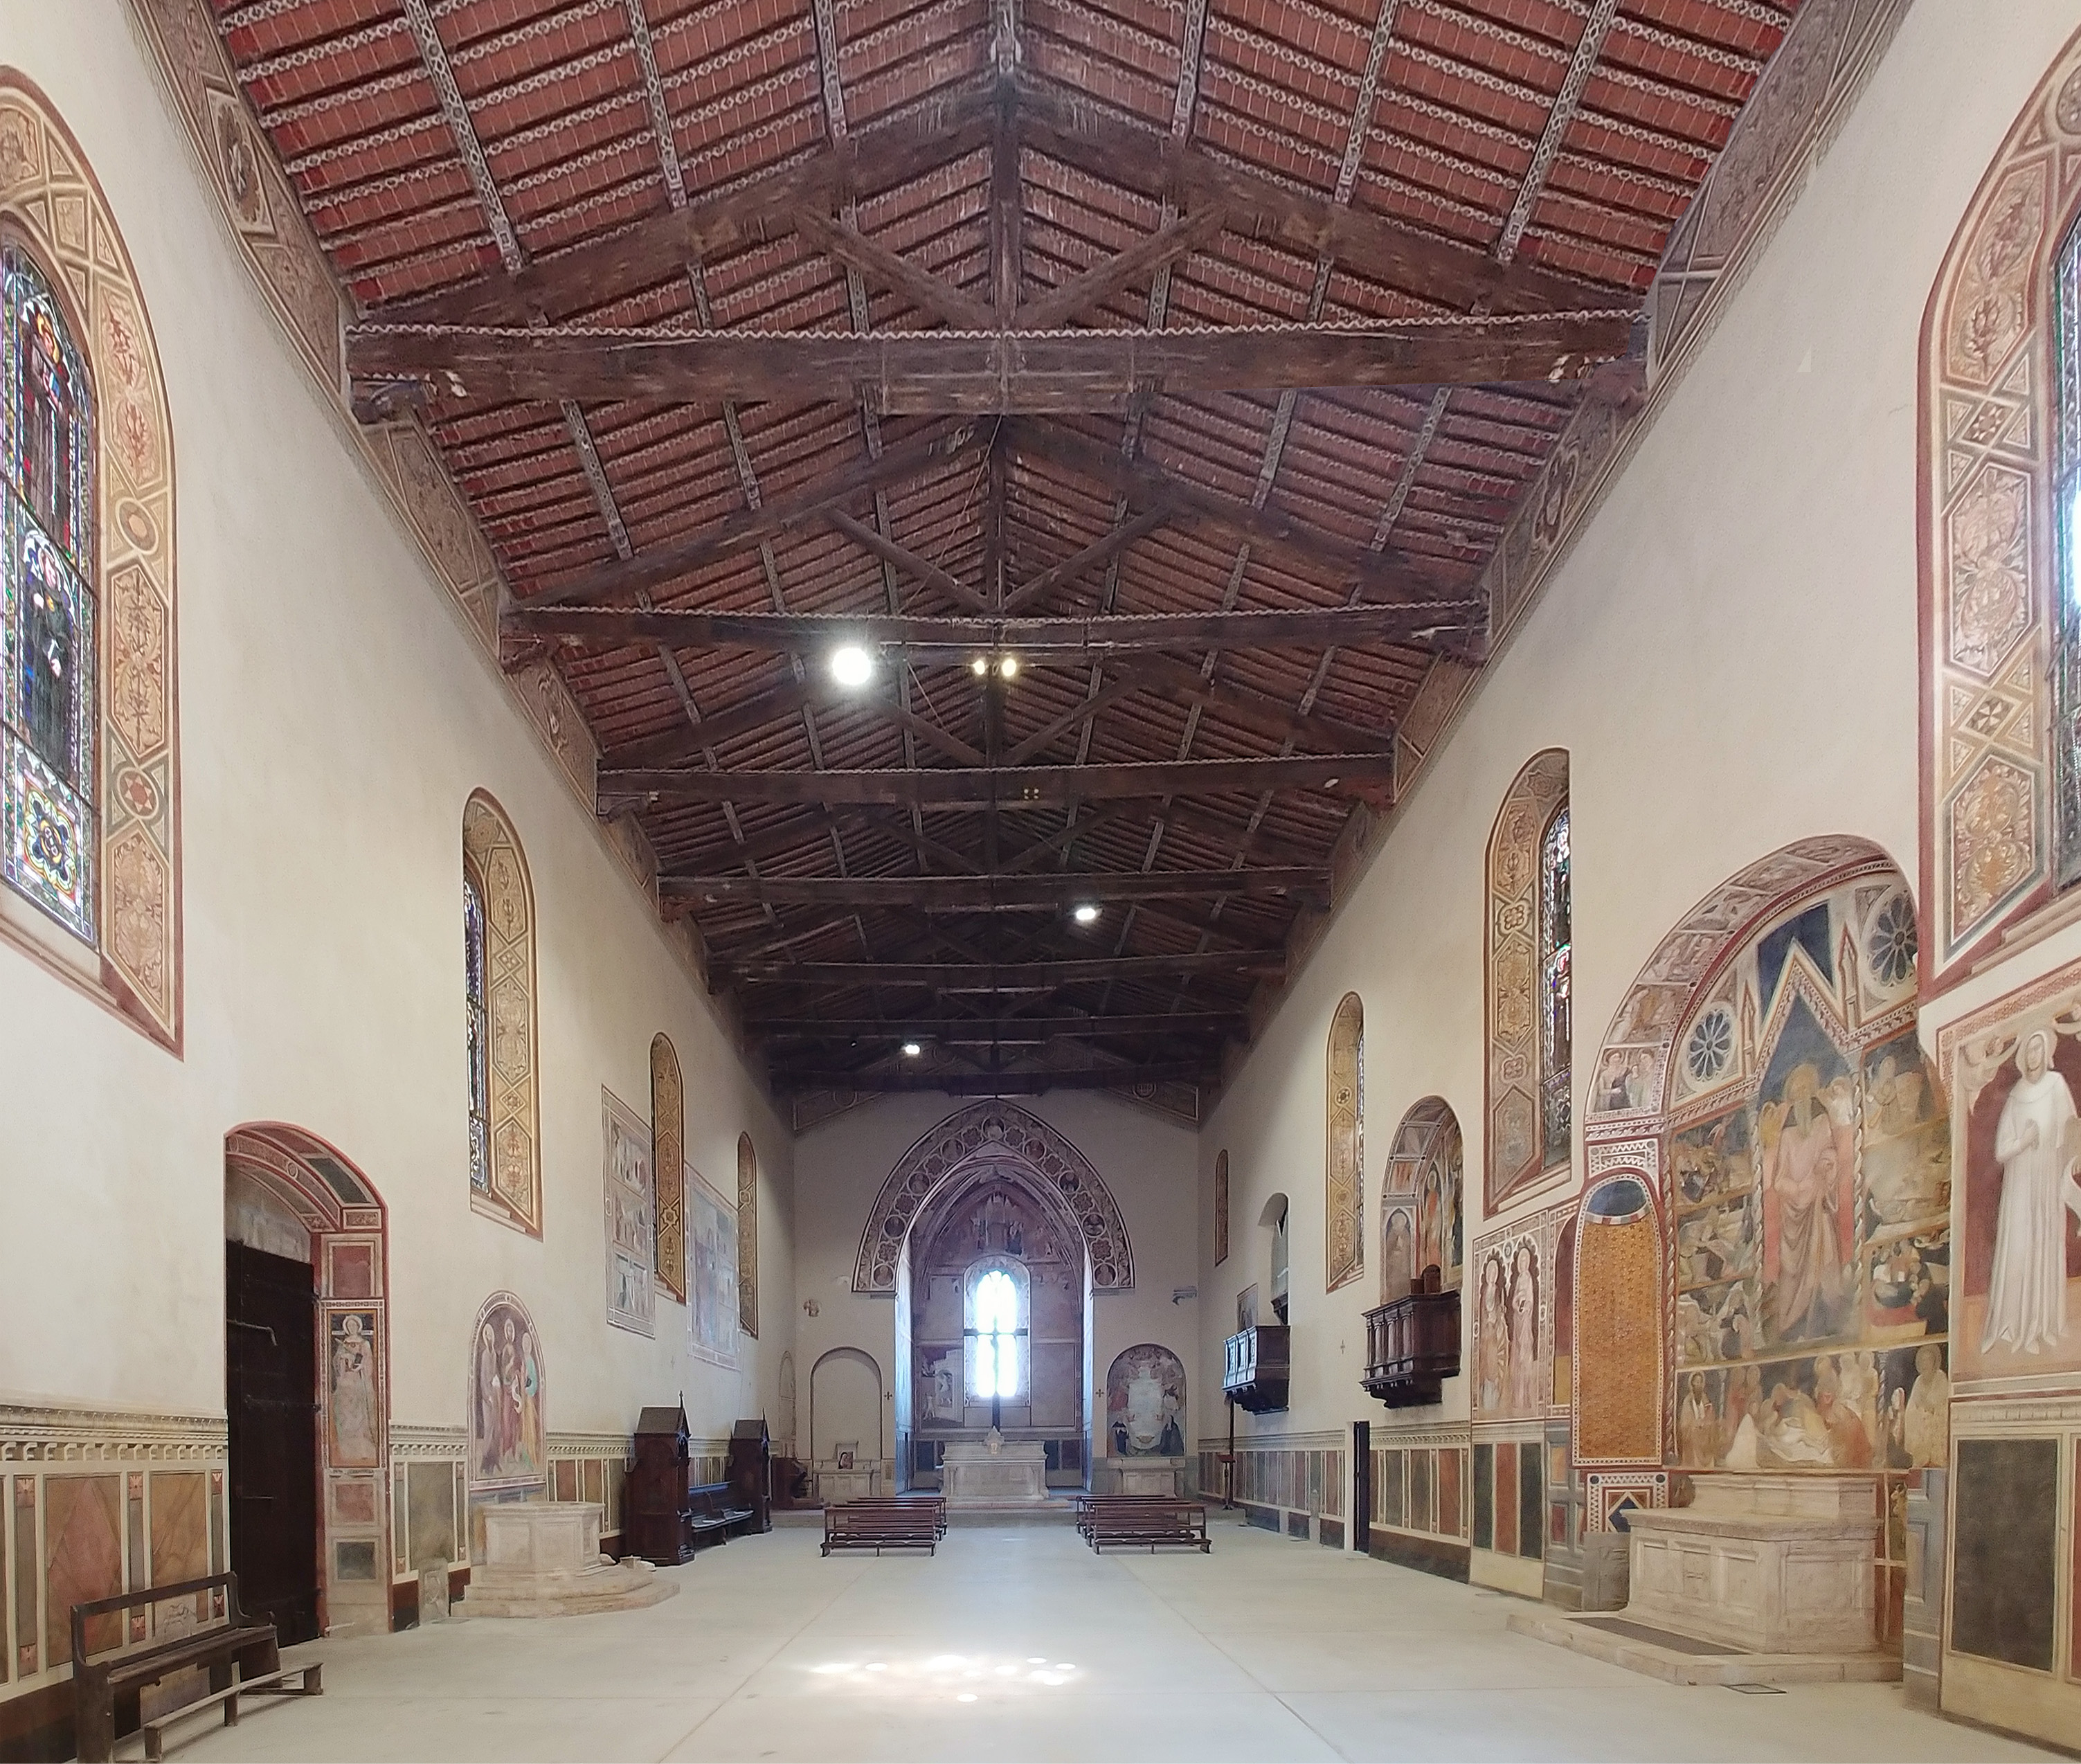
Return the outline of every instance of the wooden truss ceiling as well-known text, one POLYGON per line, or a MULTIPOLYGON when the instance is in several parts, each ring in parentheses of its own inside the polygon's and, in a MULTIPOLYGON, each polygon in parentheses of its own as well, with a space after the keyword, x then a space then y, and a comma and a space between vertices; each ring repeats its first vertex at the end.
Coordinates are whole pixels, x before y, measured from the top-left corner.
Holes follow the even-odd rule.
POLYGON ((1791 23, 1789 0, 217 0, 220 26, 248 96, 359 314, 347 342, 357 414, 426 425, 501 565, 507 662, 559 669, 600 744, 599 813, 635 815, 661 863, 660 909, 688 915, 784 1090, 1196 1084, 1213 1078, 1257 987, 1282 977, 1297 922, 1326 904, 1334 847, 1356 804, 1392 804, 1398 725, 1437 658, 1486 655, 1482 567, 1579 401, 1637 386, 1641 308, 1660 252, 1791 23), (828 663, 842 642, 873 652, 868 685, 841 688, 828 663))

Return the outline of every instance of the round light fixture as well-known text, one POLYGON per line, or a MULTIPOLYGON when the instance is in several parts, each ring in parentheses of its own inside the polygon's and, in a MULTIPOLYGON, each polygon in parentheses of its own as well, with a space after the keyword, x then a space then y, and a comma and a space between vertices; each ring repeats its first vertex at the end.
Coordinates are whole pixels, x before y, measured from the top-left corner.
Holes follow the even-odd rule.
POLYGON ((1094 903, 1087 902, 1078 905, 1074 909, 1072 917, 1078 924, 1088 926, 1096 922, 1100 915, 1100 908, 1094 903))
POLYGON ((830 672, 835 681, 842 687, 856 687, 865 685, 872 677, 873 670, 872 659, 866 649, 856 645, 849 645, 835 650, 830 659, 830 672))
POLYGON ((973 659, 972 665, 972 673, 978 677, 986 676, 988 671, 990 664, 987 657, 979 656, 973 659))
POLYGON ((1006 655, 1000 659, 998 670, 1001 677, 1006 679, 1011 679, 1018 674, 1019 664, 1017 657, 1013 655, 1006 655))
POLYGON ((914 1041, 907 1041, 902 1044, 901 1052, 907 1058, 915 1058, 920 1056, 923 1052, 921 1044, 914 1041))

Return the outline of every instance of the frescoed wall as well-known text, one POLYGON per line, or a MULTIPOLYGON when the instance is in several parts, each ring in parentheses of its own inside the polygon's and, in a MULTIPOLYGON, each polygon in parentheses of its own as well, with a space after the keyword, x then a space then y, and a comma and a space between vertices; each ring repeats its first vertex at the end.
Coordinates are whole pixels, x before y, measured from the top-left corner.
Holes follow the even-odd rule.
POLYGON ((1156 1344, 1142 1344, 1124 1351, 1113 1360, 1107 1376, 1107 1437, 1112 1457, 1183 1456, 1187 1437, 1186 1376, 1183 1363, 1171 1350, 1156 1344))

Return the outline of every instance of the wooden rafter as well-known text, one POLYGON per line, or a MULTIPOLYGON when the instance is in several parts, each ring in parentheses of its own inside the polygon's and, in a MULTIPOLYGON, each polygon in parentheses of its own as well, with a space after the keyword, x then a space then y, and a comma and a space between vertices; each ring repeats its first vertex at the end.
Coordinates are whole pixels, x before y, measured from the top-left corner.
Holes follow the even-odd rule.
POLYGON ((1013 1017, 907 1017, 896 1020, 864 1018, 763 1018, 754 1031, 759 1039, 819 1042, 926 1040, 960 1045, 1042 1045, 1057 1038, 1098 1035, 1113 1037, 1225 1035, 1239 1032, 1247 1022, 1242 1011, 1196 1010, 1171 1013, 1013 1017))
POLYGON ((734 962, 718 958, 715 967, 741 984, 799 985, 827 988, 922 986, 949 993, 1040 991, 1094 981, 1148 979, 1167 981, 1185 975, 1232 976, 1243 981, 1284 975, 1284 955, 1237 951, 994 963, 985 960, 819 962, 759 960, 734 962))
POLYGON ((1572 383, 1633 350, 1633 317, 1609 308, 1587 313, 1383 326, 1339 323, 1163 330, 810 332, 742 330, 700 333, 359 324, 347 330, 346 368, 358 385, 376 388, 374 405, 400 382, 425 380, 442 397, 477 400, 637 400, 675 402, 857 400, 881 415, 1123 412, 1152 384, 1174 394, 1269 389, 1572 383))
POLYGON ((514 636, 559 638, 580 648, 612 649, 636 644, 663 643, 677 649, 737 647, 822 654, 844 643, 903 650, 919 657, 962 660, 983 651, 1010 650, 1027 655, 1094 656, 1119 651, 1340 645, 1419 641, 1440 631, 1478 631, 1485 623, 1486 606, 1478 600, 1443 598, 1336 608, 1063 617, 860 614, 707 613, 675 608, 636 609, 524 606, 508 610, 502 628, 514 636))
POLYGON ((1326 789, 1393 781, 1394 755, 1373 754, 1267 758, 1143 762, 1030 767, 893 768, 856 771, 727 771, 644 770, 599 773, 597 787, 603 808, 634 802, 845 803, 984 809, 1030 804, 1288 789, 1326 789))
POLYGON ((1221 897, 1295 892, 1320 895, 1326 890, 1331 876, 1326 866, 1193 872, 1053 874, 1046 876, 990 875, 948 876, 796 877, 662 874, 658 879, 660 894, 706 904, 741 902, 825 905, 907 906, 925 910, 956 909, 989 910, 1061 909, 1069 902, 1221 897))
POLYGON ((995 1073, 903 1069, 852 1072, 796 1069, 776 1070, 769 1074, 776 1089, 785 1094, 827 1090, 879 1093, 930 1091, 956 1095, 994 1096, 1037 1095, 1057 1089, 1130 1089, 1141 1084, 1162 1082, 1209 1083, 1219 1075, 1211 1063, 1203 1060, 995 1073))

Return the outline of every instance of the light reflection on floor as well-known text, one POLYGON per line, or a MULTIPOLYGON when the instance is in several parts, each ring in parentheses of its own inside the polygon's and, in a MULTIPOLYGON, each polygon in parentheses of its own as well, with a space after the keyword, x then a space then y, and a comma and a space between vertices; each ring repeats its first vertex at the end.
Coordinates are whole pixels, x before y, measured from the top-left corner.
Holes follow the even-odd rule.
POLYGON ((809 1675, 826 1685, 902 1696, 918 1701, 949 1700, 973 1703, 986 1693, 995 1699, 1072 1685, 1078 1670, 1073 1662, 1052 1662, 1041 1655, 1017 1660, 988 1655, 940 1654, 922 1659, 867 1658, 828 1661, 806 1669, 809 1675))

